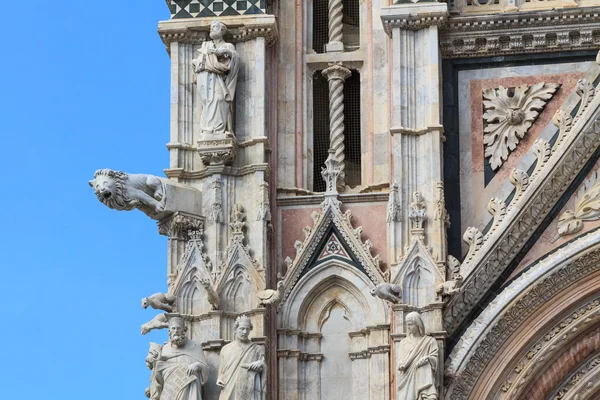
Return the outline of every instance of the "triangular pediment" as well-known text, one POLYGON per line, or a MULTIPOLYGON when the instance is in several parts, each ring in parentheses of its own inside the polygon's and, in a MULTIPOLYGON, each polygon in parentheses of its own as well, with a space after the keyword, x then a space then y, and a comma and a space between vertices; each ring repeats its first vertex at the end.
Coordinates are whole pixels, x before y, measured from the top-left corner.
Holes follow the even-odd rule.
POLYGON ((552 120, 557 128, 552 144, 539 138, 530 150, 536 161, 533 167, 527 171, 514 169, 511 174, 511 182, 515 187, 513 193, 505 199, 491 198, 487 209, 494 218, 484 235, 477 228, 469 227, 464 232, 463 239, 470 247, 461 267, 461 273, 464 277, 460 293, 452 297, 445 309, 444 325, 450 334, 454 334, 464 320, 475 310, 479 303, 494 286, 503 284, 502 277, 508 276, 518 264, 513 262, 519 253, 524 255, 534 242, 536 237, 542 234, 550 222, 554 219, 575 188, 580 185, 597 157, 596 151, 600 146, 600 99, 593 84, 582 78, 572 96, 580 98, 573 109, 559 109, 552 120))
POLYGON ((349 209, 343 214, 338 203, 324 201, 322 212, 313 212, 314 226, 304 228, 305 237, 303 241, 297 240, 295 244, 296 256, 288 264, 288 270, 284 279, 284 301, 300 278, 310 273, 313 268, 332 259, 354 266, 364 274, 376 285, 385 281, 384 276, 380 269, 380 258, 371 254, 371 240, 362 241, 362 227, 352 227, 352 214, 349 209))

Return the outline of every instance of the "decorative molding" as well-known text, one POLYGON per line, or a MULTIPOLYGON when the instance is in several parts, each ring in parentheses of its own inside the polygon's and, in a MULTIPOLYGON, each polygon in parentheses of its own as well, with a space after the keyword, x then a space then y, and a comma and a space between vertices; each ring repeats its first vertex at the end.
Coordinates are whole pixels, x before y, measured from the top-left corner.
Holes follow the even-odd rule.
POLYGON ((600 37, 594 34, 600 27, 600 7, 575 8, 553 9, 544 11, 490 14, 451 17, 440 29, 441 33, 440 42, 441 53, 443 58, 464 58, 558 51, 595 50, 600 46, 600 37))
POLYGON ((504 201, 500 199, 492 197, 487 205, 487 209, 489 213, 493 216, 493 220, 492 225, 486 236, 484 240, 494 233, 494 232, 498 227, 506 215, 507 210, 504 201))
POLYGON ((575 210, 566 210, 558 219, 557 229, 560 236, 565 236, 574 234, 582 230, 584 221, 592 221, 600 219, 600 171, 595 171, 584 183, 576 196, 577 201, 575 206, 575 210))
POLYGON ((266 0, 247 0, 242 2, 238 1, 208 0, 166 0, 170 10, 172 19, 179 19, 200 18, 224 16, 266 14, 266 0))
POLYGON ((451 353, 446 364, 446 376, 452 378, 447 391, 447 400, 457 400, 467 398, 486 366, 491 363, 502 345, 527 319, 541 308, 549 299, 577 282, 584 280, 590 275, 600 270, 600 231, 595 231, 578 239, 554 253, 547 259, 539 262, 516 279, 494 299, 461 336, 460 340, 451 353))
POLYGON ((204 228, 205 219, 202 217, 181 212, 176 212, 171 216, 158 222, 157 225, 159 234, 167 236, 170 238, 175 238, 185 240, 190 240, 190 234, 195 231, 203 232, 204 228))
POLYGON ((578 307, 565 318, 558 323, 545 330, 545 335, 529 346, 528 350, 523 357, 512 363, 509 375, 502 386, 502 391, 508 394, 506 398, 517 399, 531 382, 536 378, 540 368, 547 365, 547 361, 555 358, 558 353, 573 345, 578 335, 588 327, 593 326, 600 321, 600 299, 597 298, 578 307))
POLYGON ((444 3, 431 2, 433 3, 427 3, 407 5, 398 5, 386 7, 382 7, 381 12, 381 19, 386 33, 391 37, 393 29, 410 30, 414 31, 426 28, 432 26, 439 26, 445 24, 448 19, 448 14, 447 5, 444 3))
MULTIPOLYGON (((223 22, 228 28, 228 32, 227 39, 233 43, 243 42, 255 39, 259 37, 264 37, 267 45, 271 45, 275 43, 278 37, 278 33, 274 15, 245 15, 243 16, 225 16, 219 17, 219 21, 223 22)), ((209 38, 210 25, 214 19, 212 18, 196 18, 194 19, 175 19, 159 22, 159 34, 168 51, 170 51, 170 46, 173 42, 199 45, 209 38)))
POLYGON ((240 177, 257 173, 257 172, 265 174, 265 179, 268 179, 270 175, 270 166, 266 163, 254 163, 256 164, 247 165, 243 167, 237 167, 222 165, 210 165, 201 170, 192 171, 182 168, 172 168, 164 169, 165 174, 168 178, 186 180, 201 180, 216 174, 222 174, 236 177, 240 177))
POLYGON ((256 220, 261 221, 271 222, 271 215, 269 197, 269 186, 267 182, 260 182, 260 188, 261 198, 259 202, 256 220))
POLYGON ((516 149, 519 142, 523 138, 546 105, 552 98, 560 86, 560 84, 540 82, 533 85, 523 85, 513 88, 498 87, 484 90, 483 95, 484 114, 483 118, 486 125, 483 131, 485 151, 485 157, 488 157, 493 170, 499 169, 512 151, 516 149))
POLYGON ((524 171, 517 169, 513 169, 510 174, 509 179, 510 183, 515 187, 515 194, 508 208, 510 210, 514 204, 518 202, 529 184, 530 179, 528 174, 524 171))
POLYGON ((551 400, 559 400, 568 398, 577 400, 592 399, 588 396, 597 393, 598 387, 600 383, 600 356, 597 352, 592 358, 581 364, 577 370, 570 376, 568 380, 562 383, 551 398, 551 400))
MULTIPOLYGON (((463 263, 463 271, 465 278, 461 292, 452 298, 444 310, 444 326, 451 336, 462 322, 503 272, 516 254, 530 237, 567 189, 572 181, 600 145, 600 96, 594 96, 591 102, 581 101, 579 117, 574 119, 572 127, 560 145, 553 148, 551 155, 546 161, 538 164, 523 195, 516 201, 496 228, 478 250, 470 251, 463 263)), ((546 155, 542 141, 537 146, 539 160, 544 160, 546 155)), ((587 86, 583 79, 581 86, 587 86)))

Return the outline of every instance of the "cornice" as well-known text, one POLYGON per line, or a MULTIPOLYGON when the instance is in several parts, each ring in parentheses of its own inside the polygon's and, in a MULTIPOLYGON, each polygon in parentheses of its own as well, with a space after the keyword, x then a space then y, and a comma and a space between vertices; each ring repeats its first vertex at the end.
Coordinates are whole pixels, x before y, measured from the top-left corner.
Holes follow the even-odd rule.
POLYGON ((241 167, 228 166, 222 165, 208 166, 201 170, 197 171, 190 171, 183 168, 169 168, 163 170, 168 178, 184 180, 195 180, 207 178, 215 174, 220 174, 239 177, 260 172, 265 173, 265 179, 268 179, 270 174, 270 168, 268 164, 264 163, 252 164, 241 167))
POLYGON ((426 28, 432 26, 439 26, 445 24, 448 18, 448 11, 446 3, 430 2, 432 3, 403 4, 386 7, 381 8, 381 19, 386 33, 391 37, 393 29, 398 28, 402 30, 409 30, 414 31, 426 28))
POLYGON ((444 327, 452 335, 500 276, 518 252, 538 227, 570 185, 573 180, 600 145, 600 96, 593 96, 593 86, 589 88, 590 84, 582 79, 578 87, 588 87, 588 96, 584 95, 579 107, 579 111, 570 128, 559 131, 559 137, 548 158, 538 158, 536 169, 522 195, 511 202, 506 214, 496 221, 493 228, 487 235, 483 243, 478 243, 460 268, 465 274, 465 280, 462 285, 461 292, 452 297, 444 311, 444 327))
POLYGON ((581 8, 552 9, 543 11, 521 12, 450 17, 440 29, 440 47, 443 58, 459 58, 532 53, 597 49, 600 45, 600 40, 594 32, 600 29, 600 7, 585 7, 581 8))
MULTIPOLYGON (((264 37, 268 45, 271 45, 277 41, 278 33, 275 16, 271 15, 244 15, 240 16, 220 17, 217 19, 227 25, 227 32, 226 39, 232 43, 237 43, 249 41, 259 37, 264 37)), ((159 22, 158 32, 168 51, 172 42, 192 44, 200 44, 204 41, 209 39, 210 25, 216 18, 200 18, 198 19, 177 19, 159 22)))

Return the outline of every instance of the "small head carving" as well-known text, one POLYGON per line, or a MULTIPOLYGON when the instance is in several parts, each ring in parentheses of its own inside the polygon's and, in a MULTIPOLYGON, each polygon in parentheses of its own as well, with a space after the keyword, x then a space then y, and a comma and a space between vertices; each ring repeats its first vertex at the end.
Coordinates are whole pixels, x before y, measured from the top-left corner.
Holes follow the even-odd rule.
POLYGON ((419 313, 415 312, 411 312, 407 314, 405 319, 406 325, 406 329, 408 334, 413 336, 418 337, 424 336, 425 332, 424 324, 419 313))
POLYGON ((376 295, 376 293, 377 287, 372 287, 374 288, 370 289, 370 294, 375 297, 376 295))
POLYGON ((151 341, 149 350, 145 360, 148 369, 152 370, 154 366, 154 362, 155 362, 159 359, 162 349, 162 345, 152 342, 151 341))
POLYGON ((146 310, 149 305, 148 298, 143 298, 142 301, 142 307, 146 310))
POLYGON ((249 339, 249 335, 253 327, 250 318, 245 315, 237 317, 234 324, 235 334, 236 339, 246 343, 249 339))
POLYGON ((510 125, 519 125, 523 122, 525 118, 525 114, 523 110, 519 107, 510 107, 509 112, 507 116, 507 120, 510 125))
POLYGON ((179 317, 171 317, 168 321, 168 330, 170 342, 177 347, 184 345, 186 341, 186 337, 187 327, 183 319, 179 317))
POLYGON ((225 24, 219 21, 213 21, 210 27, 210 35, 211 39, 216 40, 220 39, 224 36, 227 31, 227 28, 225 24))

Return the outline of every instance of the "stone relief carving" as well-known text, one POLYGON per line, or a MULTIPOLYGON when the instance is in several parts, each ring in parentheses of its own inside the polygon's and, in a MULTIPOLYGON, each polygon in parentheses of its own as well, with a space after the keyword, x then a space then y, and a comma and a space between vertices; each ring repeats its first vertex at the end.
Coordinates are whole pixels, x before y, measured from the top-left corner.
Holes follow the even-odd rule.
POLYGON ((510 174, 509 179, 510 183, 515 187, 515 194, 509 206, 510 209, 517 202, 518 202, 521 197, 528 186, 530 179, 528 174, 524 171, 517 169, 513 169, 510 174))
POLYGON ((275 290, 271 289, 267 289, 263 291, 257 293, 259 300, 259 305, 264 306, 272 304, 276 306, 278 305, 282 297, 284 284, 284 280, 279 280, 277 283, 277 289, 275 290))
POLYGON ((256 221, 262 220, 267 222, 271 221, 271 217, 269 197, 269 185, 265 182, 261 182, 260 184, 261 198, 259 204, 256 221))
POLYGON ((423 229, 423 224, 426 219, 425 207, 425 203, 420 192, 416 191, 413 195, 413 201, 410 205, 409 217, 411 221, 413 229, 423 229))
POLYGON ((387 207, 387 214, 386 219, 388 224, 394 222, 400 222, 402 218, 401 215, 401 208, 400 203, 398 197, 398 185, 395 181, 390 188, 390 190, 387 207))
POLYGON ((213 310, 217 310, 219 309, 220 299, 218 294, 209 279, 203 278, 202 277, 199 281, 201 285, 205 288, 208 302, 209 302, 213 310))
POLYGON ((553 96, 560 86, 559 84, 541 82, 531 86, 524 85, 513 88, 500 87, 488 89, 483 92, 483 103, 485 111, 483 118, 487 125, 484 129, 485 156, 489 158, 492 169, 497 170, 508 157, 509 153, 513 151, 535 121, 545 106, 553 96))
POLYGON ((234 326, 235 332, 235 340, 221 348, 217 384, 222 389, 218 400, 266 400, 266 367, 264 351, 259 345, 250 341, 249 336, 253 326, 249 317, 243 315, 236 318, 234 326))
POLYGON ((577 201, 574 210, 566 210, 559 218, 557 226, 559 235, 564 236, 576 233, 582 230, 584 221, 592 221, 600 219, 600 173, 596 170, 590 178, 586 180, 583 186, 577 194, 577 201))
POLYGON ((158 230, 159 234, 167 236, 171 238, 178 238, 188 240, 191 232, 202 232, 204 228, 204 218, 197 216, 181 212, 176 212, 170 217, 159 221, 158 226, 158 230))
POLYGON ((443 186, 443 182, 439 181, 436 184, 436 208, 434 214, 434 219, 435 221, 439 220, 443 221, 444 225, 446 228, 450 226, 450 217, 446 209, 444 190, 443 186))
POLYGON ((464 261, 464 263, 471 261, 477 251, 482 247, 484 240, 483 235, 477 228, 473 227, 468 227, 463 236, 463 241, 469 245, 469 249, 464 261))
POLYGON ((438 346, 436 340, 432 337, 425 334, 425 327, 419 313, 412 312, 406 315, 406 323, 407 337, 400 342, 397 359, 399 360, 398 367, 399 374, 396 399, 415 400, 438 400, 438 395, 436 385, 436 373, 438 365, 438 346))
POLYGON ((156 388, 154 395, 150 400, 202 400, 202 387, 208 379, 209 367, 200 343, 186 337, 187 328, 182 318, 174 316, 169 318, 168 324, 169 334, 169 342, 163 346, 160 356, 153 369, 153 384, 156 388))
POLYGON ((141 326, 141 334, 144 335, 151 331, 155 329, 163 329, 168 327, 168 325, 167 318, 165 314, 160 314, 156 316, 153 319, 146 323, 141 326))
POLYGON ((400 285, 398 285, 387 283, 381 283, 370 290, 371 295, 385 300, 394 304, 402 302, 402 289, 400 285))
POLYGON ((168 312, 174 312, 176 297, 170 294, 160 293, 157 293, 142 299, 142 306, 145 310, 149 306, 155 309, 162 310, 168 312))
POLYGON ((223 37, 227 30, 226 25, 219 21, 214 21, 210 27, 210 36, 212 41, 203 42, 201 46, 197 51, 197 57, 191 61, 195 75, 194 83, 196 84, 199 97, 200 110, 200 123, 203 136, 220 135, 224 136, 227 132, 233 134, 232 117, 232 107, 236 88, 239 65, 239 57, 233 44, 224 41, 223 37))
POLYGON ((506 206, 503 200, 496 198, 492 197, 489 202, 487 208, 488 212, 493 216, 493 222, 492 226, 485 237, 488 238, 498 227, 506 215, 506 206))
POLYGON ((152 342, 151 341, 149 350, 145 360, 147 368, 151 371, 150 386, 145 389, 145 396, 150 399, 159 399, 158 387, 154 378, 154 368, 158 359, 159 359, 162 349, 162 345, 152 342))
POLYGON ((460 287, 462 283, 463 279, 460 270, 461 265, 459 261, 454 257, 452 255, 448 255, 447 260, 447 268, 451 273, 451 280, 445 282, 439 285, 436 289, 436 294, 443 300, 447 300, 447 298, 460 291, 460 287))
POLYGON ((150 215, 161 213, 165 208, 165 184, 163 179, 152 175, 144 174, 129 174, 121 171, 117 171, 109 169, 102 169, 96 171, 94 175, 94 179, 89 182, 99 200, 108 207, 120 211, 126 210, 128 211, 137 208, 150 215))
POLYGON ((214 224, 212 223, 222 222, 223 219, 222 214, 222 182, 220 178, 216 177, 213 181, 211 185, 213 192, 213 201, 210 207, 209 216, 209 223, 214 224))

